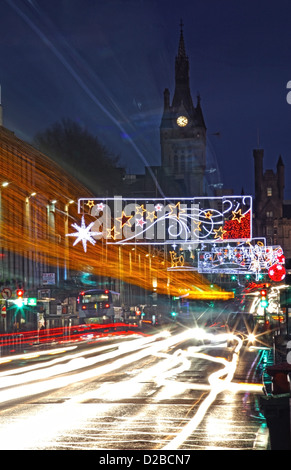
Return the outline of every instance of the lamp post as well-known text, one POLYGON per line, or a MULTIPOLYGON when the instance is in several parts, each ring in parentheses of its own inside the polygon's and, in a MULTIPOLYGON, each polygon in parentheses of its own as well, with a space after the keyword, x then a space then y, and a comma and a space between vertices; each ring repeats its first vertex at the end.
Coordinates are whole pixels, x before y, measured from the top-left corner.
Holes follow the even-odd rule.
POLYGON ((29 236, 30 235, 31 229, 31 224, 30 203, 30 199, 35 196, 36 196, 36 192, 32 192, 30 195, 25 198, 25 221, 28 232, 29 236))
POLYGON ((67 236, 69 227, 69 206, 75 202, 74 200, 69 200, 67 204, 65 204, 65 234, 64 241, 65 245, 64 262, 64 280, 68 280, 68 273, 70 269, 69 262, 69 241, 67 236))
POLYGON ((2 188, 6 188, 9 184, 9 182, 7 181, 5 181, 1 183, 0 190, 0 236, 1 244, 1 248, 2 272, 2 278, 4 278, 4 270, 3 263, 4 251, 5 247, 3 245, 3 239, 2 234, 4 218, 3 216, 2 197, 2 188))

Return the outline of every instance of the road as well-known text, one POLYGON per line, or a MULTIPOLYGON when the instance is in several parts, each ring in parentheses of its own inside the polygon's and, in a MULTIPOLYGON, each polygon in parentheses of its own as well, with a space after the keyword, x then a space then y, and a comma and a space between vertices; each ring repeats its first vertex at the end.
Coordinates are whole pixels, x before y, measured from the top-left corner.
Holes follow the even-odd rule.
POLYGON ((11 357, 2 357, 0 363, 0 449, 5 450, 101 450, 154 450, 259 449, 266 449, 268 436, 265 421, 257 406, 258 396, 262 394, 262 385, 258 373, 264 350, 244 348, 239 338, 235 338, 233 348, 227 347, 225 335, 207 333, 199 329, 184 329, 170 332, 166 330, 148 335, 135 334, 130 336, 86 340, 81 346, 70 343, 57 347, 11 357))

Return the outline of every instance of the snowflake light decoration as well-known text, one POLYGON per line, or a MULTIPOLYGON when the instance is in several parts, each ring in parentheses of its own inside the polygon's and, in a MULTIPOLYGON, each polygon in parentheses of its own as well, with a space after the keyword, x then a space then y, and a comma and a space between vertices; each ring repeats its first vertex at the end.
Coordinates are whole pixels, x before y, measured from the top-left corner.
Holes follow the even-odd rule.
POLYGON ((66 236, 71 236, 76 237, 76 239, 73 244, 74 247, 78 242, 82 241, 84 251, 86 252, 87 250, 87 242, 89 242, 93 245, 96 245, 96 240, 92 237, 95 235, 100 235, 100 232, 90 232, 91 229, 95 222, 91 222, 86 228, 84 217, 83 215, 82 217, 80 226, 75 223, 71 226, 77 230, 75 233, 66 234, 66 236))

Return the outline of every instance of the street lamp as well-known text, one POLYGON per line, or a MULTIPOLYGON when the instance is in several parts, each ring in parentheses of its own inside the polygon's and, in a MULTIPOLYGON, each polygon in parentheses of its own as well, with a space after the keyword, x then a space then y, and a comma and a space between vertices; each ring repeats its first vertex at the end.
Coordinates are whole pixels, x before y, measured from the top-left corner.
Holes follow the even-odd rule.
POLYGON ((0 194, 0 238, 2 234, 3 220, 2 202, 2 192, 1 188, 5 188, 6 187, 10 184, 9 183, 8 181, 5 181, 1 183, 0 194))
MULTIPOLYGON (((68 276, 69 268, 69 247, 68 238, 69 237, 65 236, 65 245, 64 262, 64 280, 67 280, 68 276)), ((69 206, 75 202, 72 198, 65 205, 65 235, 68 233, 69 217, 69 206)))
POLYGON ((26 202, 25 209, 25 222, 28 232, 29 237, 31 234, 31 223, 30 204, 30 198, 35 197, 37 193, 35 192, 31 192, 25 199, 25 204, 26 202))

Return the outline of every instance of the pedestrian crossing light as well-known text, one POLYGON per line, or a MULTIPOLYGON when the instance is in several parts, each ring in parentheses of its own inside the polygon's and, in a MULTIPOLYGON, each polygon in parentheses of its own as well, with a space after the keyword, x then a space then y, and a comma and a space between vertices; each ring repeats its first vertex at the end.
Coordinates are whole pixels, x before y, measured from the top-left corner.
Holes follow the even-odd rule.
POLYGON ((266 289, 262 289, 260 292, 261 300, 260 299, 260 304, 262 308, 267 308, 268 306, 267 290, 266 289))

